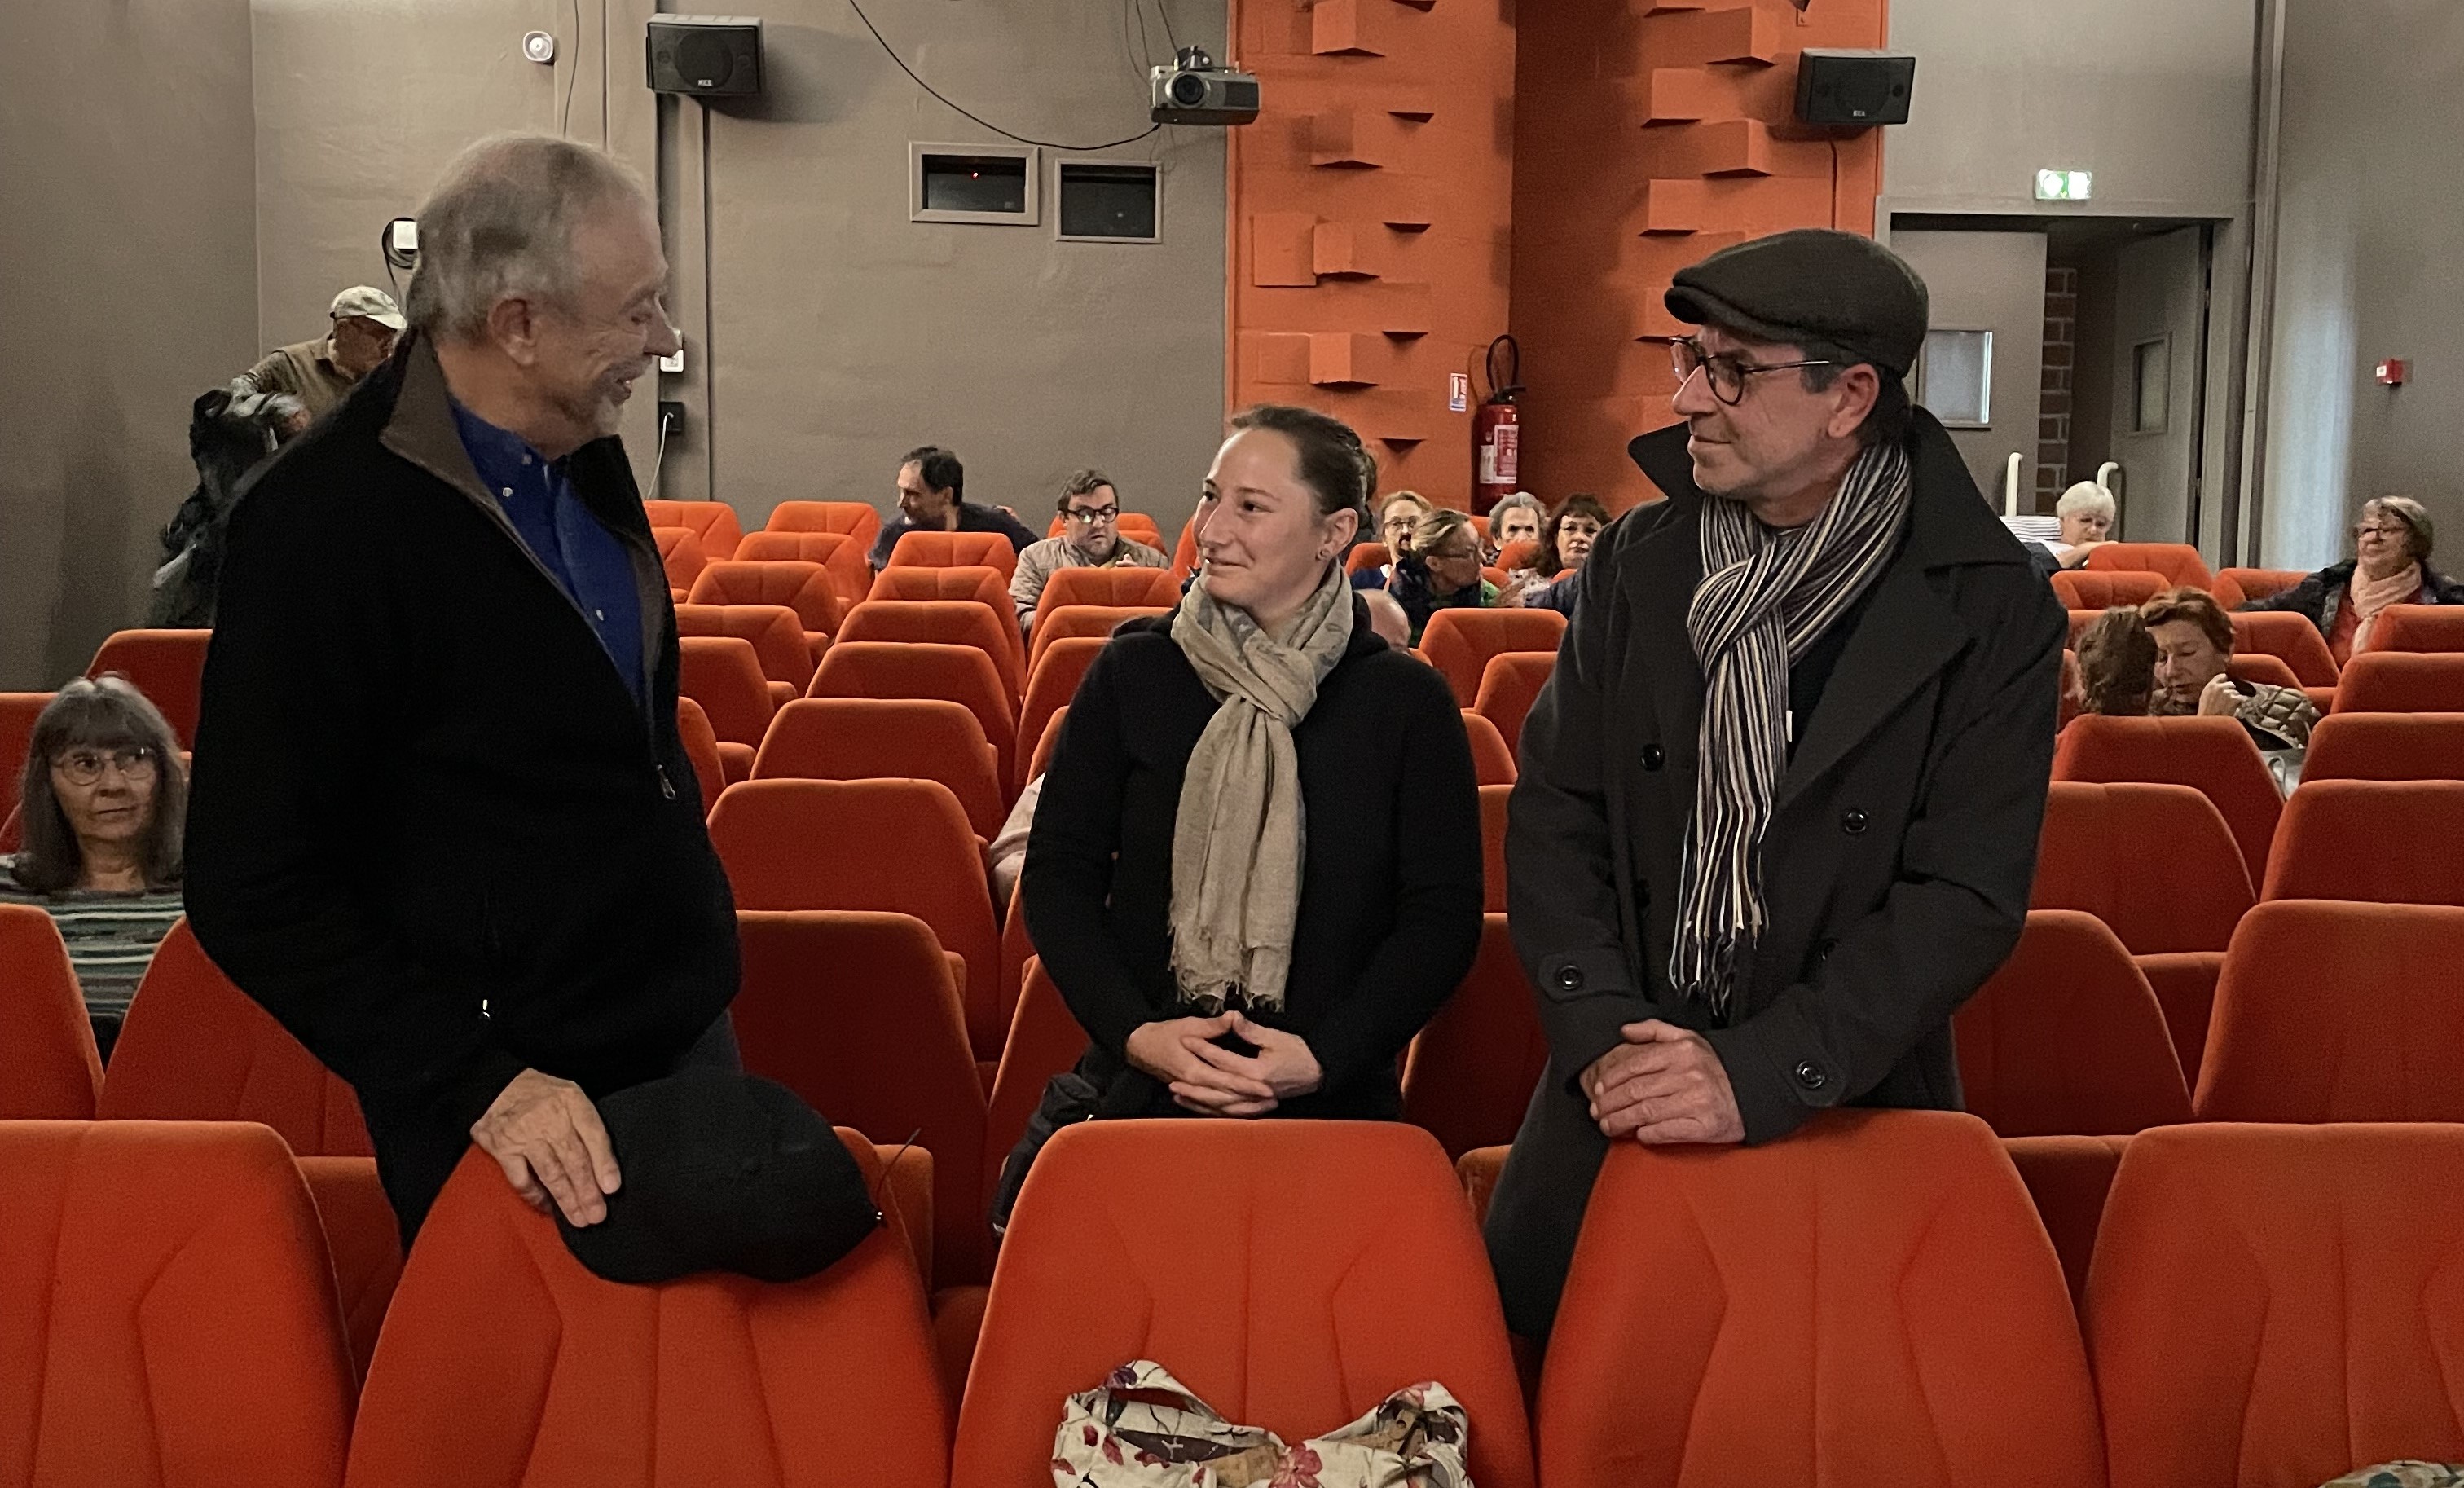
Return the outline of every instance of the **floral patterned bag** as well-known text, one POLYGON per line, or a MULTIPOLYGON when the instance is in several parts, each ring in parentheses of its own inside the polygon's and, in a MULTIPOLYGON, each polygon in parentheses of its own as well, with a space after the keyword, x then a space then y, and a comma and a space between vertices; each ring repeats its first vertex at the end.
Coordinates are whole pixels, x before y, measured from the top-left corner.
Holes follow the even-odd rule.
POLYGON ((2392 1462, 2357 1470, 2327 1484, 2322 1488, 2464 1488, 2464 1466, 2407 1460, 2392 1462))
POLYGON ((1069 1396, 1050 1464, 1056 1488, 1473 1488, 1463 1461, 1469 1429, 1465 1412, 1442 1386, 1428 1382, 1396 1392, 1367 1415, 1325 1436, 1288 1447, 1269 1431, 1228 1423, 1156 1364, 1139 1359, 1115 1369, 1103 1387, 1069 1396))

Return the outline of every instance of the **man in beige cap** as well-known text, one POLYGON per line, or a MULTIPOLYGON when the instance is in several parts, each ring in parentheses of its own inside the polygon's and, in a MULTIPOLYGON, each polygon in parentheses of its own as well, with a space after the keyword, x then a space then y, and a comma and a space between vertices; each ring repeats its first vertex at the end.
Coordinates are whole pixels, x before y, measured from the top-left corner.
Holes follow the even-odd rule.
POLYGON ((325 338, 284 346, 273 351, 236 381, 246 391, 289 393, 300 401, 312 421, 339 403, 367 373, 387 360, 407 321, 391 295, 364 284, 346 289, 335 298, 330 308, 331 334, 325 338))

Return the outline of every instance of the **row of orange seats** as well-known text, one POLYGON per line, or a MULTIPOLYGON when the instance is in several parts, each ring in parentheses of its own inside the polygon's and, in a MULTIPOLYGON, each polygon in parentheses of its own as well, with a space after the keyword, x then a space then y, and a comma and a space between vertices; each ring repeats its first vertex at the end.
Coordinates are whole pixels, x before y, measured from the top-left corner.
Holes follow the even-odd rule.
MULTIPOLYGON (((1038 611, 1034 631, 1023 639, 1011 620, 1006 589, 991 569, 968 567, 890 567, 875 580, 872 596, 846 612, 833 639, 800 631, 798 617, 777 606, 685 604, 676 611, 681 638, 680 691, 697 704, 717 744, 721 772, 706 788, 757 777, 759 756, 798 699, 935 700, 957 704, 973 716, 994 759, 1004 805, 1026 786, 1045 734, 1113 630, 1129 619, 1166 612, 1176 589, 1158 570, 1065 569, 1052 580, 1057 592, 1038 611), (1129 603, 1081 604, 1086 595, 1129 603), (1138 602, 1140 584, 1161 588, 1138 602)), ((1521 720, 1548 676, 1565 621, 1553 611, 1460 610, 1438 612, 1425 633, 1420 654, 1449 680, 1463 707, 1490 718, 1510 751, 1519 740, 1521 720)))
MULTIPOLYGON (((2280 821, 2289 806, 2264 758, 2236 720, 2211 717, 2123 718, 2089 716, 2074 720, 2056 742, 2051 779, 2056 783, 2167 784, 2190 787, 2209 798, 2229 828, 2252 885, 2267 880, 2280 821)), ((2338 713, 2320 722, 2302 764, 2303 786, 2292 793, 2297 801, 2311 784, 2345 779, 2438 780, 2464 778, 2464 711, 2419 713, 2338 713)))
MULTIPOLYGON (((2202 1126, 2146 1132, 2118 1156, 2078 1306, 2007 1148, 1970 1116, 1925 1112, 1832 1112, 1788 1142, 1748 1150, 1615 1148, 1596 1184, 1529 1414, 1472 1212, 1441 1151, 1411 1128, 1365 1123, 1105 1122, 1059 1133, 1028 1181, 989 1292, 962 1390, 951 1391, 888 1184, 889 1223, 825 1274, 785 1286, 717 1276, 637 1288, 592 1277, 475 1153, 438 1200, 359 1386, 309 1190, 273 1135, 245 1124, 0 1122, 0 1345, 11 1358, 0 1463, 24 1481, 321 1488, 477 1482, 1007 1488, 1046 1481, 1063 1401, 1133 1358, 1155 1358, 1226 1416, 1301 1441, 1420 1381, 1442 1382, 1468 1414, 1467 1470, 1484 1488, 1617 1488, 1685 1482, 1911 1482, 2172 1488, 2190 1482, 2317 1483, 2377 1461, 2464 1457, 2464 1394, 2442 1344, 2464 1321, 2452 1280, 2464 1233, 2464 1126, 2202 1126)), ((846 1137, 869 1179, 897 1154, 846 1137)))
MULTIPOLYGON (((2089 911, 2035 910, 2014 956, 1956 1016, 1959 1051, 1969 1107, 2004 1137, 2108 1137, 2187 1121, 2464 1121, 2453 1083, 2419 1077, 2412 1052, 2464 1047, 2464 1000, 2452 969, 2464 960, 2464 907, 2283 899, 2248 911, 2214 962, 2212 1007, 2197 1005, 2197 1043, 2181 1049, 2182 1033, 2139 957, 2089 911)), ((1086 1037, 1032 959, 990 1066, 969 1033, 962 964, 919 918, 894 912, 742 911, 744 982, 733 1012, 748 1069, 780 1080, 834 1119, 886 1144, 914 1137, 928 1158, 925 1274, 951 1288, 981 1282, 990 1258, 982 1218, 1001 1160, 1020 1136, 1047 1080, 1075 1063, 1086 1037)), ((165 943, 138 993, 108 1074, 99 1079, 64 951, 37 911, 0 908, 0 963, 9 972, 0 1021, 16 1055, 0 1089, 0 1116, 253 1120, 274 1126, 302 1157, 364 1158, 369 1149, 352 1095, 211 966, 183 924, 165 943)), ((1510 1142, 1547 1061, 1547 1042, 1504 915, 1489 915, 1473 969, 1405 1057, 1402 1110, 1454 1156, 1510 1142)), ((390 1217, 355 1239, 359 1298, 374 1294, 390 1259, 390 1217)))
MULTIPOLYGON (((652 527, 687 530, 709 560, 722 560, 738 556, 746 537, 736 510, 726 502, 649 500, 643 502, 652 527)), ((868 545, 876 539, 881 525, 880 512, 866 501, 789 500, 775 506, 762 530, 771 533, 818 533, 848 536, 868 545)), ((1151 515, 1124 510, 1118 517, 1118 529, 1125 535, 1153 548, 1165 547, 1159 529, 1151 515)), ((1065 523, 1057 514, 1050 521, 1046 536, 1061 537, 1065 523)))
MULTIPOLYGON (((687 591, 708 565, 732 561, 805 560, 825 565, 846 604, 861 599, 869 573, 868 555, 881 529, 880 514, 868 503, 846 501, 788 501, 778 504, 761 532, 743 533, 736 510, 722 502, 653 500, 644 504, 673 589, 687 591)), ((1014 557, 1003 541, 999 558, 981 544, 971 541, 953 549, 928 542, 913 551, 936 554, 931 561, 945 564, 986 562, 1014 572, 1014 557)), ((1159 550, 1165 545, 1152 516, 1123 511, 1118 522, 1122 535, 1159 550)), ((1194 564, 1175 563, 1174 579, 1185 578, 1194 564)), ((1046 536, 1062 536, 1063 519, 1055 515, 1046 536)), ((935 538, 956 536, 976 539, 992 534, 911 534, 935 538)), ((1194 546, 1185 529, 1181 547, 1194 546)))
MULTIPOLYGON (((2305 616, 2284 611, 2231 612, 2234 637, 2231 673, 2237 679, 2303 689, 2322 715, 2334 711, 2450 711, 2464 705, 2464 674, 2453 657, 2464 651, 2464 607, 2399 606, 2390 608, 2373 638, 2372 648, 2340 668, 2315 626, 2305 616)), ((2072 646, 2103 611, 2075 606, 2067 611, 2072 646)), ((2057 585, 2071 575, 2056 575, 2057 585)))

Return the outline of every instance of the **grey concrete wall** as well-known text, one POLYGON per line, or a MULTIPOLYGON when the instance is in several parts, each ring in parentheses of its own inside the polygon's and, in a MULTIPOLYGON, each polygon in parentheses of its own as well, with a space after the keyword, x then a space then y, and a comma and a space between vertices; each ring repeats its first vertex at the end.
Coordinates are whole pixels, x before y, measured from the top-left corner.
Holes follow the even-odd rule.
POLYGON ((82 671, 102 635, 141 620, 159 530, 195 481, 185 436, 193 397, 248 366, 256 345, 249 8, 246 0, 7 0, 0 10, 0 689, 47 689, 82 671))
MULTIPOLYGON (((408 280, 389 276, 379 249, 379 233, 392 217, 414 214, 440 171, 465 144, 502 130, 559 133, 611 148, 650 182, 655 170, 655 101, 642 85, 641 34, 651 0, 253 0, 260 341, 268 347, 319 334, 332 296, 346 285, 364 282, 400 290, 408 280), (558 42, 552 64, 533 63, 522 55, 522 38, 536 29, 558 42)), ((645 483, 656 440, 652 399, 629 405, 623 433, 645 483)))
MULTIPOLYGON (((1057 243, 1051 189, 1061 150, 1044 152, 1044 221, 1034 228, 909 223, 907 143, 993 143, 999 138, 926 96, 897 69, 841 0, 785 0, 764 6, 766 96, 712 106, 656 99, 640 82, 644 0, 256 0, 260 337, 269 344, 314 334, 332 293, 348 282, 386 283, 376 234, 386 219, 412 211, 440 167, 468 141, 498 129, 540 129, 606 144, 658 185, 674 275, 671 310, 688 336, 688 368, 660 390, 687 408, 658 477, 661 496, 732 500, 752 528, 783 498, 891 500, 892 460, 916 442, 940 441, 967 457, 970 495, 1039 508, 1071 469, 1095 463, 1119 478, 1127 501, 1173 524, 1191 508, 1222 417, 1224 190, 1221 131, 1170 130, 1107 156, 1163 163, 1163 243, 1057 243), (524 60, 519 40, 534 28, 560 39, 552 68, 524 60)), ((1145 128, 1143 47, 1121 10, 1059 0, 879 0, 866 9, 908 62, 948 96, 1010 130, 1065 143, 1098 143, 1145 128)), ((1180 3, 1170 11, 1180 39, 1222 51, 1223 3, 1180 3)), ((652 399, 636 399, 624 433, 646 490, 658 443, 652 399)), ((1170 46, 1150 6, 1151 55, 1161 61, 1170 46)))
MULTIPOLYGON (((333 294, 351 283, 389 284, 378 238, 386 220, 413 213, 439 170, 459 148, 486 133, 508 129, 553 130, 587 37, 576 38, 566 0, 254 0, 260 339, 270 346, 319 335, 333 294), (556 34, 563 55, 552 68, 531 63, 520 55, 521 36, 533 28, 556 34)), ((575 133, 596 141, 600 115, 595 91, 575 133)), ((600 0, 582 7, 584 23, 595 21, 600 0)))
POLYGON ((2442 185, 2440 166, 2464 145, 2464 100, 2454 82, 2464 72, 2464 11, 2448 0, 2287 0, 2274 337, 2267 385, 2268 433, 2258 536, 2262 562, 2272 566, 2314 566, 2347 553, 2349 521, 2361 501, 2387 493, 2409 494, 2424 501, 2451 535, 2441 566, 2464 566, 2464 491, 2455 440, 2464 421, 2464 301, 2456 292, 2456 263, 2464 255, 2464 203, 2442 185), (2413 360, 2412 383, 2396 390, 2374 384, 2372 366, 2389 356, 2413 360))
POLYGON ((2096 212, 2230 217, 2241 211, 2248 191, 2256 0, 2033 0, 2027 4, 1961 0, 1892 0, 1891 45, 1919 57, 1911 122, 1887 131, 1883 192, 1897 211, 2035 211, 2034 174, 2038 167, 2093 170, 2096 212))
MULTIPOLYGON (((697 257, 707 123, 708 303, 679 276, 689 370, 662 389, 689 406, 687 433, 670 446, 663 494, 728 500, 753 528, 783 499, 891 500, 897 455, 926 441, 955 448, 966 461, 968 497, 1015 506, 1041 531, 1061 480, 1077 466, 1097 465, 1117 478, 1125 505, 1155 514, 1170 533, 1190 509, 1221 429, 1224 360, 1224 186, 1222 131, 1171 129, 1104 156, 1162 163, 1161 243, 1056 242, 1055 149, 1043 151, 1044 220, 1032 227, 909 222, 909 143, 998 144, 1000 138, 926 95, 901 74, 842 0, 780 0, 764 6, 766 96, 755 105, 675 103, 659 173, 669 191, 672 255, 681 265, 697 257)), ((1145 87, 1136 33, 1119 8, 1061 0, 878 0, 866 10, 905 60, 944 94, 1010 131, 1062 144, 1101 143, 1145 129, 1145 87)), ((1224 55, 1222 0, 1183 0, 1170 11, 1179 39, 1224 55)), ((1150 9, 1154 56, 1161 61, 1170 46, 1150 9)))
POLYGON ((1978 486, 1997 513, 2003 510, 2007 458, 2014 451, 2020 454, 2019 511, 2033 512, 2039 433, 2045 310, 2046 238, 2041 232, 1901 232, 1892 242, 1927 282, 1933 325, 1945 329, 1988 330, 1993 333, 1988 429, 1953 429, 1950 434, 1978 486))

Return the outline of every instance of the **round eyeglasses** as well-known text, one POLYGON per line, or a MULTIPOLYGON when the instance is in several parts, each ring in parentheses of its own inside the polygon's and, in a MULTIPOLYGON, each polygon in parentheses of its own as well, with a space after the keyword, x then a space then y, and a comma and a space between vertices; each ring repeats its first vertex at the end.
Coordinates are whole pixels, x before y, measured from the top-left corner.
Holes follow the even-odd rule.
POLYGON ((1755 364, 1731 354, 1708 352, 1697 339, 1685 338, 1671 341, 1672 366, 1681 389, 1699 371, 1704 373, 1710 390, 1719 401, 1733 408, 1743 400, 1748 377, 1762 373, 1836 365, 1827 359, 1812 359, 1771 364, 1755 364))
POLYGON ((82 787, 98 784, 108 770, 116 770, 124 779, 134 782, 152 779, 159 768, 159 757, 151 747, 132 746, 110 751, 91 749, 75 749, 55 757, 53 765, 70 783, 82 787))

